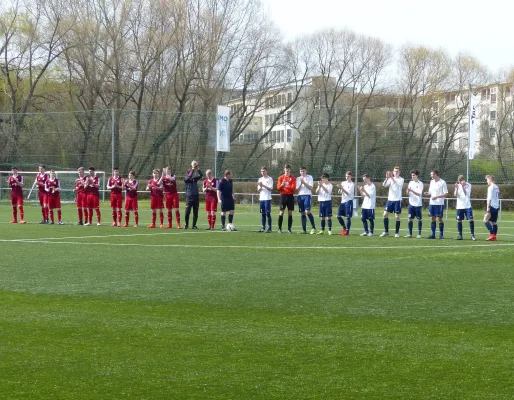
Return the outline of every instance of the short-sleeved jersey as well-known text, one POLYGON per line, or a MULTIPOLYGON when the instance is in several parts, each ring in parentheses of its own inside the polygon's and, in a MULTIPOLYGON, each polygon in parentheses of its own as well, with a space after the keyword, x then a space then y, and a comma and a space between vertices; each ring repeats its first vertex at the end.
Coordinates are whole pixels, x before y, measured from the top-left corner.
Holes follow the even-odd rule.
MULTIPOLYGON (((301 176, 296 178, 296 188, 300 188, 298 192, 298 195, 312 195, 312 190, 301 184, 301 180, 302 178, 301 176)), ((313 178, 311 175, 307 175, 303 177, 304 181, 310 186, 312 187, 313 185, 313 178)))
POLYGON ((15 175, 17 176, 11 175, 13 176, 10 176, 8 184, 11 189, 12 193, 18 196, 23 196, 23 190, 22 186, 17 185, 19 184, 23 185, 24 181, 23 177, 20 175, 15 175))
POLYGON ((217 191, 216 193, 217 188, 217 184, 218 180, 217 179, 213 177, 211 180, 207 179, 206 178, 203 182, 203 188, 205 188, 209 187, 215 190, 205 190, 206 197, 206 201, 217 201, 217 191))
POLYGON ((228 180, 224 178, 223 178, 218 181, 217 185, 217 189, 220 193, 220 199, 222 200, 231 199, 233 195, 233 184, 232 180, 228 180))
POLYGON ((353 201, 354 195, 354 191, 355 187, 353 182, 351 181, 343 181, 341 184, 343 188, 348 194, 342 192, 341 201, 341 203, 345 203, 349 201, 353 201))
POLYGON ((81 177, 79 176, 75 181, 75 188, 77 193, 84 193, 85 191, 85 187, 87 179, 87 177, 85 176, 81 177))
POLYGON ((124 182, 124 186, 126 193, 126 197, 131 198, 137 198, 138 194, 137 192, 138 188, 138 182, 135 178, 134 180, 127 180, 124 182))
POLYGON ((404 178, 400 177, 396 178, 395 177, 393 182, 393 178, 390 178, 386 179, 383 186, 389 188, 388 195, 388 200, 391 201, 401 201, 402 199, 402 191, 404 183, 404 178))
POLYGON ((148 186, 150 186, 150 194, 151 196, 162 197, 163 193, 162 189, 162 185, 160 184, 158 179, 153 179, 153 178, 148 182, 148 186), (152 187, 155 186, 157 187, 152 187))
POLYGON ((448 193, 447 186, 445 181, 441 179, 437 180, 439 181, 431 180, 429 188, 430 200, 429 204, 432 205, 444 205, 444 198, 439 198, 435 200, 432 199, 433 197, 448 193))
POLYGON ((110 177, 108 181, 107 186, 113 186, 115 185, 121 187, 119 188, 115 188, 111 189, 111 193, 121 194, 122 192, 122 184, 123 180, 122 177, 114 178, 115 177, 110 177))
POLYGON ((500 202, 499 203, 500 195, 500 191, 497 185, 493 183, 488 187, 487 196, 487 200, 490 201, 490 206, 494 208, 499 208, 500 202))
POLYGON ((53 179, 48 178, 45 183, 45 190, 48 194, 52 196, 56 196, 59 195, 60 187, 60 182, 58 178, 53 179))
POLYGON ((419 194, 419 196, 411 192, 409 192, 409 203, 411 206, 418 207, 422 206, 422 198, 423 190, 424 186, 422 182, 418 180, 417 182, 413 180, 411 181, 410 181, 408 185, 408 189, 410 189, 415 192, 419 194))
POLYGON ((320 186, 318 193, 318 202, 329 201, 333 198, 332 197, 333 185, 330 183, 328 183, 323 186, 327 189, 327 192, 320 186))
MULTIPOLYGON (((262 201, 267 200, 271 200, 272 198, 272 191, 258 185, 257 189, 259 192, 259 200, 262 201)), ((262 183, 265 187, 273 188, 273 178, 269 176, 267 177, 260 177, 258 181, 258 183, 262 183)))
POLYGON ((295 191, 296 187, 296 179, 295 177, 291 175, 288 176, 284 174, 278 178, 277 187, 277 188, 280 192, 280 194, 287 195, 293 195, 295 191), (283 182, 285 182, 285 186, 281 187, 283 182))
POLYGON ((85 190, 87 194, 91 194, 94 195, 99 196, 99 187, 93 186, 91 185, 99 185, 99 177, 97 176, 86 176, 86 186, 85 190))
POLYGON ((49 174, 45 172, 46 173, 38 173, 36 176, 36 182, 38 187, 38 191, 41 193, 45 193, 45 184, 47 180, 48 178, 49 180, 49 174))
POLYGON ((370 185, 364 185, 363 187, 366 192, 369 196, 363 195, 363 200, 361 208, 364 209, 375 209, 376 205, 376 186, 372 183, 368 184, 370 185))
POLYGON ((177 193, 177 184, 175 175, 170 175, 172 176, 164 176, 161 181, 164 188, 164 193, 169 194, 177 193))
POLYGON ((471 193, 472 185, 466 182, 464 185, 460 185, 460 183, 457 187, 456 202, 456 209, 470 209, 471 207, 471 193))

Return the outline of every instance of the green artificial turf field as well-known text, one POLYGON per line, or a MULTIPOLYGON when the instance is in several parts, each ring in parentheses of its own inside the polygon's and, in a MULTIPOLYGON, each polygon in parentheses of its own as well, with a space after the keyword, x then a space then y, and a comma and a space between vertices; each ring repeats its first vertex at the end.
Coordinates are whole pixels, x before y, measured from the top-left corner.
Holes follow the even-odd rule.
MULTIPOLYGON (((457 242, 453 209, 446 223, 446 240, 359 237, 363 225, 355 217, 351 237, 255 233, 261 223, 259 214, 239 206, 234 222, 240 232, 207 232, 205 213, 200 216, 200 232, 144 228, 150 221, 149 210, 142 210, 140 228, 111 228, 110 210, 103 205, 103 227, 75 227, 76 212, 72 206, 64 207, 64 226, 39 225, 39 207, 26 204, 26 225, 10 225, 10 205, 0 202, 0 399, 512 399, 514 395, 514 215, 504 213, 496 243, 485 242, 487 234, 477 210, 477 242, 469 241, 469 224, 464 222, 465 241, 457 242)), ((429 222, 425 212, 423 235, 428 235, 429 222)), ((382 218, 376 219, 376 234, 382 232, 382 218)), ((300 216, 295 212, 295 231, 299 229, 300 216)), ((277 207, 272 218, 276 229, 277 207)), ((402 235, 408 224, 402 220, 402 235)))

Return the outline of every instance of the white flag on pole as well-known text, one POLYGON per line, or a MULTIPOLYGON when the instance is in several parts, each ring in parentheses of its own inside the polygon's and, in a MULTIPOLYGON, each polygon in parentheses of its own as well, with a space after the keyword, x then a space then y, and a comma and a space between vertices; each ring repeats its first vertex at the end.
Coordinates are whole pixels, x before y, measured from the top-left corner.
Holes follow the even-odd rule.
POLYGON ((476 97, 472 93, 470 97, 469 118, 469 125, 468 148, 468 159, 470 160, 474 159, 476 138, 477 112, 478 101, 476 97))
POLYGON ((230 152, 230 108, 226 106, 217 105, 217 114, 216 131, 217 137, 216 146, 216 150, 222 152, 230 152))

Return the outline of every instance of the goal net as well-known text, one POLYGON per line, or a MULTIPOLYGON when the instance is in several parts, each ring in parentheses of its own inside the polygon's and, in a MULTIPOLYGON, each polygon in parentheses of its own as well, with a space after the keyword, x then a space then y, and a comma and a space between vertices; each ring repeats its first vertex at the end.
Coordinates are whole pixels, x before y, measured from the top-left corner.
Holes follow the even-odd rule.
MULTIPOLYGON (((60 182, 61 188, 61 202, 68 203, 75 201, 75 195, 73 191, 78 174, 77 171, 55 171, 56 175, 60 182)), ((28 171, 18 171, 18 175, 24 176, 24 186, 23 190, 26 201, 38 201, 38 189, 36 185, 36 175, 40 172, 28 171)), ((8 178, 12 175, 12 171, 0 171, 0 199, 8 199, 10 195, 10 189, 8 185, 8 178)), ((105 201, 105 188, 106 180, 105 171, 96 171, 96 175, 99 177, 100 187, 100 196, 102 201, 105 201)))

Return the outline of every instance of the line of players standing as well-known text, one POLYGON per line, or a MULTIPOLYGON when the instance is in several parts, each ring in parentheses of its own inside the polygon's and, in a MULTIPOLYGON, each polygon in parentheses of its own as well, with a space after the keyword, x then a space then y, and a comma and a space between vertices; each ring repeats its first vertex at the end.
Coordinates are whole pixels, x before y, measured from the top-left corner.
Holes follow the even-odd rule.
MULTIPOLYGON (((283 174, 278 179, 277 188, 280 193, 280 207, 277 230, 281 234, 286 207, 288 211, 287 232, 291 234, 294 206, 294 194, 298 194, 297 203, 301 215, 302 233, 307 234, 307 218, 311 226, 310 234, 332 234, 332 198, 333 186, 328 180, 328 174, 322 174, 315 190, 320 208, 321 230, 317 231, 311 210, 314 182, 304 166, 300 168, 300 176, 296 178, 291 174, 291 165, 285 164, 283 174)), ((437 219, 439 223, 439 239, 444 239, 444 199, 448 194, 446 182, 441 179, 437 170, 431 170, 431 181, 428 191, 423 192, 424 185, 419 179, 419 170, 412 170, 406 193, 409 197, 408 214, 408 233, 404 238, 412 238, 414 218, 419 222, 417 238, 421 238, 423 194, 429 197, 429 216, 431 220, 431 232, 427 239, 436 239, 437 219)), ((152 221, 148 228, 156 228, 157 212, 159 212, 160 228, 164 228, 164 217, 163 208, 167 209, 168 224, 165 228, 172 228, 174 212, 177 228, 181 229, 180 221, 179 200, 175 176, 167 166, 159 177, 159 170, 155 169, 146 188, 150 193, 150 204, 152 211, 152 221)), ((224 231, 227 213, 229 223, 233 223, 235 204, 231 171, 225 171, 224 178, 219 180, 214 177, 211 170, 207 170, 203 186, 209 230, 214 230, 218 203, 222 208, 221 223, 224 231)), ((122 190, 126 191, 124 228, 129 226, 130 212, 134 213, 135 227, 139 225, 138 204, 138 183, 132 170, 125 181, 116 167, 105 188, 111 192, 112 226, 122 226, 122 190)), ((94 211, 97 218, 97 226, 101 225, 101 215, 99 205, 100 183, 94 167, 89 167, 89 175, 85 176, 85 169, 80 167, 74 189, 79 220, 78 225, 91 225, 94 211)), ((57 210, 57 224, 61 224, 60 182, 53 169, 47 175, 44 165, 40 165, 36 180, 43 219, 41 223, 53 223, 57 210)), ((395 213, 395 237, 399 237, 404 179, 400 175, 400 167, 395 166, 392 171, 387 171, 383 186, 388 188, 388 198, 384 213, 384 230, 380 237, 389 236, 389 214, 395 213)), ((470 222, 471 239, 475 241, 473 212, 471 206, 471 186, 460 174, 454 186, 454 194, 457 200, 456 212, 458 231, 457 240, 462 240, 462 222, 465 218, 470 222)), ((193 161, 184 178, 186 186, 186 198, 185 229, 189 228, 190 215, 193 210, 192 229, 197 229, 199 201, 198 181, 204 177, 197 162, 193 161)), ((337 185, 341 200, 336 217, 342 228, 341 235, 348 236, 351 228, 355 187, 351 171, 346 171, 345 180, 337 185)), ((374 236, 376 188, 366 173, 363 177, 363 185, 357 187, 363 199, 361 218, 365 230, 360 236, 374 236)), ((261 232, 272 233, 271 202, 274 181, 269 175, 266 167, 262 167, 258 185, 261 219, 261 232)), ((484 222, 490 233, 488 241, 495 241, 498 229, 497 222, 500 192, 493 175, 486 175, 488 190, 484 222)), ((13 223, 17 223, 17 211, 20 211, 20 223, 24 224, 23 197, 23 177, 18 174, 17 168, 13 167, 8 182, 11 189, 11 201, 13 208, 13 223)))

